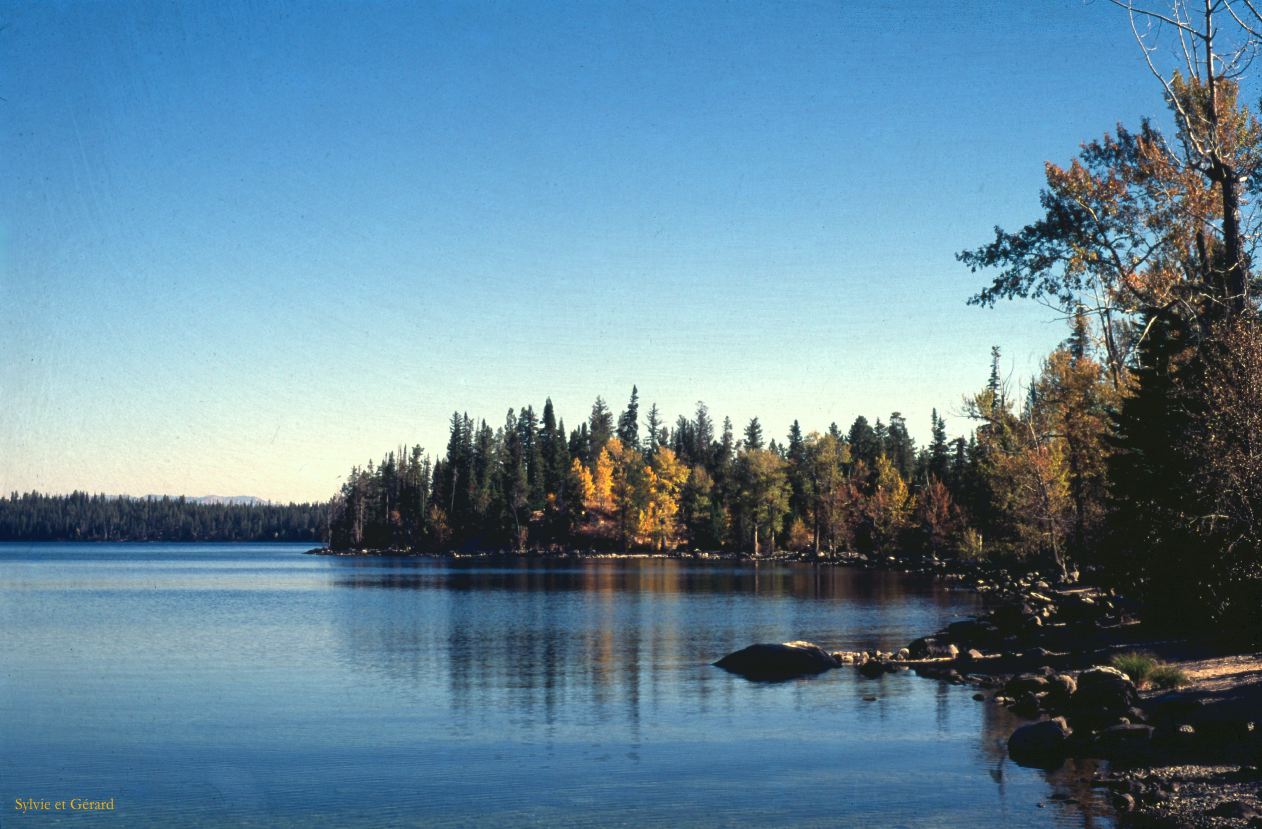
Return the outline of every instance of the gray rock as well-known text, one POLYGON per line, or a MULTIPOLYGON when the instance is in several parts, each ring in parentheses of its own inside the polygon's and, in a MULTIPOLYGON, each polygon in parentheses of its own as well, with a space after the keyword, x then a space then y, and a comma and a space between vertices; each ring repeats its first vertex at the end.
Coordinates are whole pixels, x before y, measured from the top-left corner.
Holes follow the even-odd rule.
POLYGON ((814 644, 805 641, 779 644, 755 644, 728 655, 716 662, 716 666, 751 679, 766 680, 777 680, 817 674, 838 666, 839 662, 831 655, 814 644))
POLYGON ((1139 702, 1138 693, 1134 685, 1125 674, 1111 667, 1093 667, 1081 673, 1077 679, 1077 687, 1070 699, 1069 707, 1074 717, 1090 723, 1102 725, 1111 722, 1115 722, 1139 702))
POLYGON ((1042 712, 1042 695, 1035 694, 1030 692, 1026 692, 1019 695, 1010 706, 1010 710, 1014 713, 1020 716, 1031 719, 1039 717, 1042 712))
POLYGON ((859 666, 859 673, 864 676, 870 678, 876 678, 886 673, 886 666, 881 662, 874 660, 870 660, 859 666))
POLYGON ((1028 673, 1015 676, 1004 684, 1003 691, 1006 696, 1018 697, 1026 693, 1038 693, 1048 690, 1049 680, 1040 674, 1028 673))
POLYGON ((1073 732, 1063 716, 1052 719, 1019 727, 1010 737, 1008 743, 1008 754, 1018 764, 1040 767, 1046 767, 1060 762, 1065 756, 1067 741, 1073 732))
POLYGON ((1074 677, 1068 674, 1057 674, 1048 680, 1048 689, 1049 693, 1063 701, 1070 699, 1077 689, 1077 682, 1074 677))
POLYGON ((1102 730, 1093 740, 1090 751, 1091 755, 1111 760, 1138 761, 1148 757, 1151 749, 1154 729, 1150 726, 1135 724, 1119 724, 1102 730))
POLYGON ((978 620, 969 620, 950 624, 947 629, 946 634, 947 639, 963 648, 977 646, 992 647, 1000 641, 1001 637, 999 632, 995 625, 989 622, 978 620))

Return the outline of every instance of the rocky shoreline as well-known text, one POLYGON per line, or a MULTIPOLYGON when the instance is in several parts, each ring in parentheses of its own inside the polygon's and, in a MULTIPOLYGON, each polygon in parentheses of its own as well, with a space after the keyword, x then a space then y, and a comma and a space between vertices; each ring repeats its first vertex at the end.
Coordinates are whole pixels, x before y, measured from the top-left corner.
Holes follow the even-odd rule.
POLYGON ((912 572, 928 572, 933 569, 931 565, 919 563, 900 565, 893 556, 887 559, 873 558, 861 553, 841 553, 826 555, 785 551, 757 554, 745 552, 696 550, 679 550, 664 552, 637 551, 633 552, 619 552, 590 549, 530 549, 518 551, 494 550, 459 551, 430 551, 405 548, 338 549, 323 547, 306 550, 304 554, 343 557, 378 557, 477 560, 533 560, 544 559, 567 560, 620 560, 660 559, 783 563, 791 562, 878 569, 897 569, 912 572))
POLYGON ((1097 775, 1092 784, 1107 789, 1124 825, 1156 827, 1262 827, 1262 655, 1233 653, 1221 643, 1163 638, 1147 628, 1126 601, 1103 590, 1066 583, 1055 585, 1035 574, 1014 577, 998 569, 941 574, 994 597, 992 609, 977 618, 956 622, 897 651, 827 652, 808 642, 755 645, 725 657, 714 664, 752 679, 780 680, 847 666, 872 679, 888 672, 911 671, 934 680, 976 686, 975 701, 1004 706, 1031 722, 1015 730, 1008 740, 1009 757, 1020 764, 1051 769, 1074 757, 1107 760, 1108 771, 1097 775), (1119 654, 1137 651, 1154 654, 1186 674, 1189 683, 1175 690, 1143 689, 1109 662, 1119 654))

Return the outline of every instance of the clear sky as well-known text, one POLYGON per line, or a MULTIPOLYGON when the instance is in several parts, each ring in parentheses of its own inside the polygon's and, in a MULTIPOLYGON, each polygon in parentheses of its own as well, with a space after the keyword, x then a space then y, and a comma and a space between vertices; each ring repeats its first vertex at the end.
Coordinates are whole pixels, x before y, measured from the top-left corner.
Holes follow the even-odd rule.
POLYGON ((672 420, 703 398, 718 418, 760 416, 769 437, 780 437, 796 417, 808 431, 901 411, 923 441, 931 408, 957 413, 962 395, 985 383, 990 345, 1003 346, 1006 371, 1024 377, 1067 331, 1051 311, 1030 302, 979 310, 963 303, 984 281, 954 261, 955 253, 1036 216, 1044 160, 1069 161, 1081 141, 1163 109, 1158 87, 1143 65, 1124 15, 1106 2, 636 2, 52 3, 0 2, 0 490, 250 494, 279 500, 328 498, 348 469, 405 442, 441 453, 453 408, 502 424, 506 408, 553 401, 568 427, 578 425, 598 393, 620 411, 633 383, 672 420))

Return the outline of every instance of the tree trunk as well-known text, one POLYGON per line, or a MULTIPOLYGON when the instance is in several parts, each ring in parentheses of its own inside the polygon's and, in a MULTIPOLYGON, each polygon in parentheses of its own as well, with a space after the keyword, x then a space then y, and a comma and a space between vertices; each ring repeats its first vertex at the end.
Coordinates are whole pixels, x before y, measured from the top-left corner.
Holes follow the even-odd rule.
POLYGON ((1227 261, 1227 268, 1222 280, 1229 310, 1235 315, 1243 313, 1247 305, 1248 289, 1240 224, 1239 203, 1239 184, 1234 168, 1219 161, 1216 165, 1220 179, 1219 183, 1222 192, 1224 253, 1227 261))

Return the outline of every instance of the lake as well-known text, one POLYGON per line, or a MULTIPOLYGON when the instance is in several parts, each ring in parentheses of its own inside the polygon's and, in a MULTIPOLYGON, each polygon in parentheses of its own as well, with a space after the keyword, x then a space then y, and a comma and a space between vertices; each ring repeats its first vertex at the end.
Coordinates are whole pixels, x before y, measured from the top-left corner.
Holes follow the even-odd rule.
POLYGON ((815 678, 772 684, 751 682, 710 666, 717 657, 755 642, 808 639, 830 649, 894 648, 976 610, 978 598, 919 578, 822 566, 655 560, 496 563, 415 559, 339 558, 302 555, 308 544, 0 544, 0 826, 657 826, 1112 827, 1084 765, 1048 774, 1008 762, 1002 745, 1018 721, 998 705, 973 701, 974 690, 901 673, 871 681, 844 667, 815 678), (17 798, 115 800, 115 813, 16 814, 17 798))

